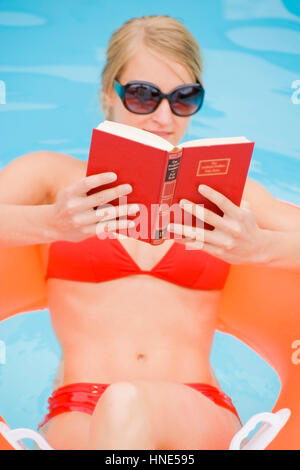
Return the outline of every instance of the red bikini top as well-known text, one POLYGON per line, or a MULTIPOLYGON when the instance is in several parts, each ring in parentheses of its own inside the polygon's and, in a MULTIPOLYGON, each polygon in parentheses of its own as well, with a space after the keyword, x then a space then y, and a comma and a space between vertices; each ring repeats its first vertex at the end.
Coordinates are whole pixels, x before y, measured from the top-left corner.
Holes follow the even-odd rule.
POLYGON ((186 250, 184 244, 174 242, 159 262, 150 270, 142 270, 135 262, 117 238, 100 240, 96 235, 80 242, 55 242, 50 245, 46 278, 55 278, 85 282, 101 282, 115 279, 135 274, 144 274, 151 275, 176 284, 196 289, 223 289, 229 270, 230 264, 200 250, 186 250))

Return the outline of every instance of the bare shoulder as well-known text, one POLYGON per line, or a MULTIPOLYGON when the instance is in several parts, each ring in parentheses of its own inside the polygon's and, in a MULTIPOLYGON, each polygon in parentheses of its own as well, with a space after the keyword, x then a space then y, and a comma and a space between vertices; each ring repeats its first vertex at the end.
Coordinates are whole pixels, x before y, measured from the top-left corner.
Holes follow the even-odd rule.
POLYGON ((250 178, 247 178, 245 185, 243 196, 243 199, 245 199, 250 202, 251 205, 263 204, 267 202, 272 202, 270 201, 274 199, 271 193, 270 193, 265 189, 263 185, 262 185, 256 181, 250 178))
POLYGON ((14 159, 5 167, 0 172, 0 203, 21 204, 46 204, 52 203, 54 198, 59 190, 65 186, 74 182, 79 178, 85 176, 86 162, 71 156, 50 151, 38 151, 22 155, 14 159))
POLYGON ((49 196, 50 200, 49 203, 53 203, 56 199, 58 193, 64 188, 71 185, 77 181, 81 178, 85 177, 87 165, 87 161, 81 160, 72 156, 65 154, 53 152, 45 152, 48 154, 43 156, 44 160, 45 168, 48 168, 50 171, 49 177, 50 187, 49 196))
POLYGON ((299 208, 290 205, 276 198, 262 185, 256 181, 250 178, 247 178, 242 199, 246 200, 250 203, 251 209, 254 215, 258 225, 262 228, 272 230, 280 230, 284 231, 291 230, 300 230, 300 212, 299 208))

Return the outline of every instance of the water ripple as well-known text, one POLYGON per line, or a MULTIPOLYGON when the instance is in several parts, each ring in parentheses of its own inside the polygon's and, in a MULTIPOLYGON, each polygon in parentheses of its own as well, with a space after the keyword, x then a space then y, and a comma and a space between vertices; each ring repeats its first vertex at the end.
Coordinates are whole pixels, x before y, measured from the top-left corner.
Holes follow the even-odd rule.
POLYGON ((242 27, 238 28, 232 29, 226 32, 227 37, 233 42, 238 45, 252 50, 263 51, 273 51, 281 53, 300 54, 300 33, 294 30, 276 27, 242 27))
POLYGON ((283 5, 281 0, 223 0, 224 14, 224 18, 231 20, 244 20, 264 18, 277 18, 290 20, 295 21, 300 21, 300 20, 297 16, 290 13, 283 5))
POLYGON ((0 26, 7 26, 20 27, 27 26, 25 27, 32 26, 38 26, 42 25, 46 23, 45 19, 39 16, 22 12, 12 11, 0 11, 0 26))
POLYGON ((189 132, 197 134, 197 122, 207 126, 205 130, 205 137, 221 137, 242 135, 256 142, 256 148, 258 147, 290 157, 298 159, 300 158, 297 142, 300 105, 293 104, 292 99, 293 90, 291 86, 297 76, 281 67, 270 63, 262 58, 248 53, 212 49, 204 51, 206 62, 204 85, 206 92, 206 100, 202 111, 194 117, 189 132), (216 122, 215 114, 211 115, 205 111, 206 105, 218 112, 218 119, 216 122), (286 93, 278 93, 279 89, 286 93))
POLYGON ((41 74, 58 77, 73 81, 85 83, 98 83, 99 79, 100 73, 99 67, 95 66, 67 65, 47 65, 43 66, 0 66, 0 72, 5 72, 28 73, 32 73, 41 74))
POLYGON ((31 110, 53 109, 59 108, 57 104, 43 103, 20 102, 10 102, 0 106, 0 112, 18 111, 31 110))

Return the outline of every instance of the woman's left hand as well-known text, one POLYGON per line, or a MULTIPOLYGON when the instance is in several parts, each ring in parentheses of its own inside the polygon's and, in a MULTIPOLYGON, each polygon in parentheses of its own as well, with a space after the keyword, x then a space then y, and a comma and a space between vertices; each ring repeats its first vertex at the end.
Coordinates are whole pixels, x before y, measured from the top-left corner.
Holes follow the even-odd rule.
POLYGON ((201 227, 194 228, 186 225, 178 224, 169 224, 167 230, 179 235, 184 235, 182 239, 175 238, 177 242, 185 243, 187 249, 200 249, 231 264, 262 264, 266 256, 267 234, 268 231, 259 228, 257 224, 248 201, 242 200, 240 208, 222 194, 205 185, 200 185, 198 189, 203 196, 211 201, 221 209, 224 214, 222 217, 207 209, 200 205, 187 200, 180 200, 180 207, 197 218, 213 226, 215 230, 208 230, 201 227))

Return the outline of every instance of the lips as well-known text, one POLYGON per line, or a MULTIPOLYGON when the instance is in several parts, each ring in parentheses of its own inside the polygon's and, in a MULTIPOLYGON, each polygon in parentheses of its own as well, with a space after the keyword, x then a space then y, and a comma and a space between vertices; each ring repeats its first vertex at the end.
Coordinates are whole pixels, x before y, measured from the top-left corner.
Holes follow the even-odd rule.
POLYGON ((173 134, 170 132, 164 132, 158 131, 148 130, 148 132, 152 133, 166 139, 171 138, 169 137, 173 134))

